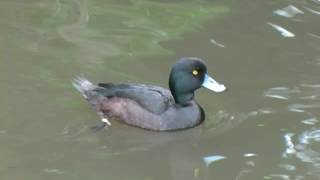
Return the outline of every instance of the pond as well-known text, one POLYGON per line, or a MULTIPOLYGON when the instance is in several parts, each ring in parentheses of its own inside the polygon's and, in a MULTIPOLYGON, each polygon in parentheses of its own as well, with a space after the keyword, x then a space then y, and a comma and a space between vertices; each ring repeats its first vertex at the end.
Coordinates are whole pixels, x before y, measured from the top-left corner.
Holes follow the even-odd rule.
POLYGON ((193 179, 248 180, 266 179, 303 180, 320 179, 320 70, 320 0, 245 0, 241 1, 177 0, 33 0, 26 1, 9 0, 0 0, 0 92, 1 96, 0 109, 0 179, 62 179, 84 179, 141 180, 166 179, 181 180, 193 179), (195 56, 205 59, 210 74, 228 87, 228 92, 216 94, 204 89, 197 91, 196 98, 206 112, 206 121, 193 129, 173 132, 151 132, 112 121, 112 127, 94 133, 89 128, 99 123, 99 118, 70 83, 75 76, 82 75, 95 82, 137 82, 167 87, 170 68, 178 57, 195 56))

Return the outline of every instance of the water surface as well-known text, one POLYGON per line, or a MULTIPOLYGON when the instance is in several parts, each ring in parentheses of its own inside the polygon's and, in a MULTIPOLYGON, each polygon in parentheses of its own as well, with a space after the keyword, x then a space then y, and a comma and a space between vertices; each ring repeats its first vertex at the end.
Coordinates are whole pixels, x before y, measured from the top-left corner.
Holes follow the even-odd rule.
POLYGON ((319 74, 320 56, 320 4, 319 0, 245 1, 198 1, 96 0, 16 1, 0 0, 0 7, 0 92, 2 99, 0 106, 0 179, 149 179, 218 179, 252 180, 262 179, 305 180, 320 179, 320 132, 319 128, 320 88, 319 74), (211 75, 228 86, 229 91, 223 94, 215 94, 203 89, 198 91, 196 98, 206 111, 206 121, 198 127, 183 131, 164 133, 155 133, 113 122, 113 127, 94 134, 89 128, 98 122, 98 117, 70 84, 72 78, 80 74, 94 81, 137 82, 160 85, 166 87, 170 68, 177 58, 183 56, 198 56, 206 60, 211 75))

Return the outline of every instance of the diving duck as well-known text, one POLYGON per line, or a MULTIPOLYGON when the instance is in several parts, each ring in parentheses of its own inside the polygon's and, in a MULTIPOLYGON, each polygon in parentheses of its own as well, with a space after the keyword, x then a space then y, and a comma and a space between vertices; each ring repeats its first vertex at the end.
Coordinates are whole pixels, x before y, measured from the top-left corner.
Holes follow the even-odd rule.
POLYGON ((201 107, 194 99, 194 92, 201 87, 204 87, 215 92, 223 92, 227 88, 222 84, 220 84, 208 75, 206 65, 202 59, 194 57, 182 57, 172 67, 169 79, 169 86, 170 90, 158 86, 130 83, 126 84, 100 83, 95 85, 88 80, 82 77, 75 78, 72 84, 82 94, 89 103, 93 109, 97 111, 101 118, 102 123, 95 128, 100 129, 111 124, 109 120, 110 118, 118 120, 127 124, 149 130, 160 131, 166 131, 184 129, 194 127, 198 125, 204 120, 205 116, 204 110, 201 107))

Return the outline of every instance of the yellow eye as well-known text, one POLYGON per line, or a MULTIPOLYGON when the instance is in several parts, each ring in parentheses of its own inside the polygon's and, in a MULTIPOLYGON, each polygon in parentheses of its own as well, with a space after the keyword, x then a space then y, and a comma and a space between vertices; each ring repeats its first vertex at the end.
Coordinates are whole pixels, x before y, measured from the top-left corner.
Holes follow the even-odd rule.
POLYGON ((199 74, 198 70, 193 70, 192 73, 195 77, 196 76, 199 74))

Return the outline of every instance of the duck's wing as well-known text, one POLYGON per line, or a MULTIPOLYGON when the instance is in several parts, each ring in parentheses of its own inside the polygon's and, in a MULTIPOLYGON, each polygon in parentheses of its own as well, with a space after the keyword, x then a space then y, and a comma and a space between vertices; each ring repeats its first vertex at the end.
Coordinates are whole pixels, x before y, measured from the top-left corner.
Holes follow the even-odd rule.
POLYGON ((117 97, 130 99, 135 101, 141 105, 141 106, 149 111, 154 113, 159 114, 163 112, 169 108, 173 103, 174 105, 174 100, 169 90, 161 87, 149 85, 139 84, 123 84, 103 83, 99 83, 98 86, 103 88, 98 88, 97 91, 106 97, 117 97))

